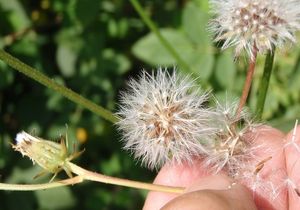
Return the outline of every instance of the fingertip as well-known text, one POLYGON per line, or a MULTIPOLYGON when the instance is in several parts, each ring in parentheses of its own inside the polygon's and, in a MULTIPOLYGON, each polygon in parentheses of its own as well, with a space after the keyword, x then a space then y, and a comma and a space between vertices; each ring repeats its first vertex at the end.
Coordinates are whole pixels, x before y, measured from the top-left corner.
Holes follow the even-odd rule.
MULTIPOLYGON (((161 168, 154 181, 155 184, 167 185, 168 186, 184 187, 188 186, 195 180, 207 175, 207 172, 203 169, 203 165, 201 159, 194 159, 192 164, 184 163, 180 164, 170 163, 172 164, 167 164, 161 168)), ((144 210, 155 210, 159 209, 168 202, 178 196, 178 194, 157 192, 152 191, 148 193, 143 209, 144 210)))
POLYGON ((194 180, 194 182, 186 188, 185 192, 191 192, 201 190, 207 190, 205 189, 214 190, 225 190, 230 189, 237 184, 234 180, 225 175, 221 174, 216 174, 218 175, 212 175, 204 177, 203 177, 200 179, 194 180))
POLYGON ((188 192, 176 198, 170 202, 165 205, 162 209, 163 210, 185 209, 186 210, 202 210, 206 209, 215 210, 219 209, 226 210, 236 209, 253 210, 257 209, 251 195, 247 189, 243 186, 237 183, 233 182, 233 180, 225 176, 221 175, 207 177, 195 183, 196 186, 190 186, 187 190, 188 192))
POLYGON ((265 143, 273 145, 280 144, 282 144, 285 136, 285 134, 279 130, 274 128, 267 125, 262 125, 252 130, 251 134, 256 136, 253 139, 255 143, 265 143))
POLYGON ((297 126, 297 121, 294 128, 287 134, 286 139, 285 145, 286 163, 288 177, 287 179, 287 183, 289 194, 289 201, 290 209, 297 209, 300 205, 300 180, 299 176, 300 166, 300 160, 299 162, 300 156, 300 126, 297 126))
POLYGON ((299 174, 300 168, 299 158, 300 156, 300 126, 297 126, 287 134, 285 144, 285 151, 287 164, 287 170, 289 175, 291 176, 295 176, 299 174))

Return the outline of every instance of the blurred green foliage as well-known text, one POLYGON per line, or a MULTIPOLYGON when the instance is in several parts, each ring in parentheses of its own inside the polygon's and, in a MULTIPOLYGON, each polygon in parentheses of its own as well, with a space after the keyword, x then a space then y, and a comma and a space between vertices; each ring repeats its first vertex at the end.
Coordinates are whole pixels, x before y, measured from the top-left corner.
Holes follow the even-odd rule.
MULTIPOLYGON (((69 87, 89 99, 113 111, 117 111, 118 92, 126 87, 126 81, 129 77, 134 76, 143 68, 151 70, 159 66, 176 67, 176 61, 163 47, 156 37, 144 24, 127 0, 0 0, 0 46, 18 58, 41 71, 56 81, 69 87)), ((48 181, 48 177, 37 180, 31 179, 40 169, 32 166, 31 161, 12 151, 10 145, 18 131, 25 130, 51 140, 57 140, 66 133, 66 123, 68 127, 68 135, 72 145, 86 149, 85 153, 77 160, 78 164, 88 169, 102 172, 109 175, 150 182, 154 178, 154 173, 140 167, 127 152, 121 150, 120 136, 115 126, 69 101, 56 92, 49 90, 8 67, 5 63, 0 62, 0 166, 1 182, 28 183, 48 181)), ((212 36, 207 31, 207 23, 210 17, 207 0, 180 1, 170 0, 163 1, 149 0, 141 2, 146 12, 157 25, 163 35, 186 62, 190 65, 192 72, 203 86, 210 89, 220 98, 239 98, 244 80, 247 60, 244 56, 234 63, 231 49, 222 53, 212 41, 212 36)), ((146 193, 141 191, 96 183, 87 182, 76 186, 36 192, 0 192, 0 209, 10 210, 19 209, 21 205, 23 210, 38 209, 141 209, 146 193)), ((298 47, 291 47, 276 54, 274 74, 272 76, 263 117, 277 127, 284 130, 290 130, 295 119, 300 117, 300 51, 298 47)), ((264 58, 260 56, 249 103, 250 109, 255 110, 258 85, 262 73, 264 58)), ((63 173, 60 178, 66 177, 63 173)))

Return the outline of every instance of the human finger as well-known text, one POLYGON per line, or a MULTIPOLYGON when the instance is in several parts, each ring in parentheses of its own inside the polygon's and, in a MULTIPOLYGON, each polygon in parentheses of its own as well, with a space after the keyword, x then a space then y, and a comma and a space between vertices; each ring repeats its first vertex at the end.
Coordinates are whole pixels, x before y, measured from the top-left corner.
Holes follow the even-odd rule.
POLYGON ((220 210, 218 209, 227 210, 235 209, 244 210, 255 210, 257 209, 250 193, 245 187, 240 184, 236 183, 231 179, 223 175, 216 175, 214 176, 209 176, 202 179, 198 179, 193 185, 187 188, 187 193, 177 197, 165 205, 161 210, 177 210, 181 209, 190 210, 204 210, 208 209, 213 210, 220 210))
POLYGON ((286 183, 288 188, 289 194, 289 208, 290 210, 294 210, 299 209, 300 203, 300 188, 299 190, 300 182, 299 174, 300 172, 300 126, 296 127, 296 124, 295 127, 286 137, 285 148, 286 159, 287 175, 286 183))
POLYGON ((251 171, 245 177, 242 181, 244 185, 248 187, 252 192, 257 208, 265 210, 270 209, 285 210, 287 206, 287 193, 284 191, 279 189, 278 186, 282 186, 282 183, 285 178, 286 174, 285 160, 283 146, 283 142, 285 135, 280 131, 271 127, 267 126, 261 126, 252 131, 253 133, 248 135, 252 135, 253 142, 252 143, 256 149, 254 150, 255 158, 251 161, 249 166, 252 167, 251 171))
MULTIPOLYGON (((191 185, 195 180, 207 175, 207 171, 202 167, 201 160, 195 160, 193 165, 187 164, 173 164, 165 165, 159 172, 154 181, 155 184, 159 184, 173 186, 185 187, 191 185)), ((144 205, 143 210, 155 210, 159 209, 169 201, 178 196, 178 194, 168 193, 157 192, 151 191, 153 192, 149 192, 144 205)))

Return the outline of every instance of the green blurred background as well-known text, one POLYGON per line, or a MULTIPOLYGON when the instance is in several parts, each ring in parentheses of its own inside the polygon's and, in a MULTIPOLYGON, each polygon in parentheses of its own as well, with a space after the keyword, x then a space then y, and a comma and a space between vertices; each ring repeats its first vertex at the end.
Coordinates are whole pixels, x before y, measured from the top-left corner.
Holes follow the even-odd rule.
MULTIPOLYGON (((56 81, 67 86, 92 101, 103 106, 112 111, 117 111, 118 92, 126 87, 126 80, 137 75, 144 68, 150 70, 160 66, 172 68, 177 65, 175 60, 146 26, 127 0, 0 0, 0 46, 24 62, 38 69, 56 81)), ((0 182, 23 183, 48 182, 49 176, 35 180, 31 179, 40 170, 38 166, 33 166, 29 158, 22 158, 20 154, 12 151, 10 144, 19 131, 24 130, 45 138, 57 141, 65 132, 68 124, 68 136, 71 142, 80 149, 86 148, 85 153, 76 161, 80 166, 109 175, 143 181, 152 182, 155 173, 139 166, 139 162, 132 159, 130 154, 121 150, 120 136, 115 126, 92 113, 62 97, 60 94, 48 89, 23 75, 13 70, 1 61, 0 68, 0 182)), ((240 95, 244 79, 247 59, 244 55, 234 63, 231 49, 222 53, 211 40, 211 36, 207 31, 207 22, 210 17, 207 0, 148 0, 140 1, 145 11, 157 25, 164 36, 179 54, 189 64, 190 70, 178 68, 197 77, 198 81, 205 88, 211 89, 220 98, 236 98, 240 95)), ((25 210, 38 209, 42 210, 75 209, 121 209, 141 209, 147 192, 132 189, 89 182, 74 186, 35 192, 18 192, 0 191, 0 209, 7 210, 21 209, 25 210)), ((300 116, 300 52, 298 47, 289 46, 277 54, 263 118, 268 123, 284 131, 291 130, 296 118, 300 116)), ((264 57, 260 56, 253 86, 249 101, 250 110, 255 110, 258 83, 262 73, 264 57)), ((61 173, 58 178, 66 178, 65 174, 61 173)))

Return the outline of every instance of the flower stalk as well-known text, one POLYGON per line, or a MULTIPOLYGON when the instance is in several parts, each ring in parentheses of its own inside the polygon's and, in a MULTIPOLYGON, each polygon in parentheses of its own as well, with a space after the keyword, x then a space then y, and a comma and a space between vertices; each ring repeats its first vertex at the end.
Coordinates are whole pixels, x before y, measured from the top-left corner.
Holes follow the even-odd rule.
POLYGON ((56 188, 64 186, 72 185, 80 183, 83 181, 82 177, 78 176, 71 178, 62 180, 60 181, 48 183, 38 184, 16 184, 0 183, 0 190, 19 191, 30 191, 43 190, 47 189, 56 188))
POLYGON ((77 184, 82 182, 86 180, 109 184, 117 185, 122 186, 145 190, 162 192, 180 194, 184 192, 184 187, 174 187, 147 183, 112 177, 108 176, 98 173, 89 171, 74 164, 70 162, 68 164, 70 168, 73 173, 79 175, 71 178, 49 183, 39 184, 14 184, 0 183, 0 190, 23 191, 31 191, 42 190, 77 184))
POLYGON ((70 168, 73 173, 78 175, 84 179, 84 180, 88 180, 98 182, 128 187, 145 190, 163 192, 180 194, 183 193, 184 189, 183 187, 175 187, 160 185, 152 184, 141 182, 124 179, 113 177, 108 176, 98 173, 89 171, 74 164, 70 162, 68 164, 70 168))
POLYGON ((240 118, 239 117, 243 108, 246 103, 250 90, 252 82, 255 69, 257 56, 257 49, 255 45, 253 48, 253 56, 249 58, 249 68, 248 66, 247 74, 243 89, 239 104, 236 113, 236 118, 240 118))
POLYGON ((18 71, 22 73, 28 77, 49 88, 59 93, 73 102, 86 108, 96 114, 113 123, 117 122, 118 120, 116 116, 108 110, 102 107, 87 99, 75 92, 62 85, 59 84, 52 79, 51 79, 39 71, 24 63, 18 59, 3 50, 0 49, 0 59, 7 64, 18 71))
POLYGON ((259 87, 258 98, 256 110, 256 117, 260 120, 262 117, 263 112, 266 98, 267 93, 271 76, 273 68, 274 59, 275 49, 271 51, 268 51, 268 53, 266 57, 263 75, 262 76, 259 87))

